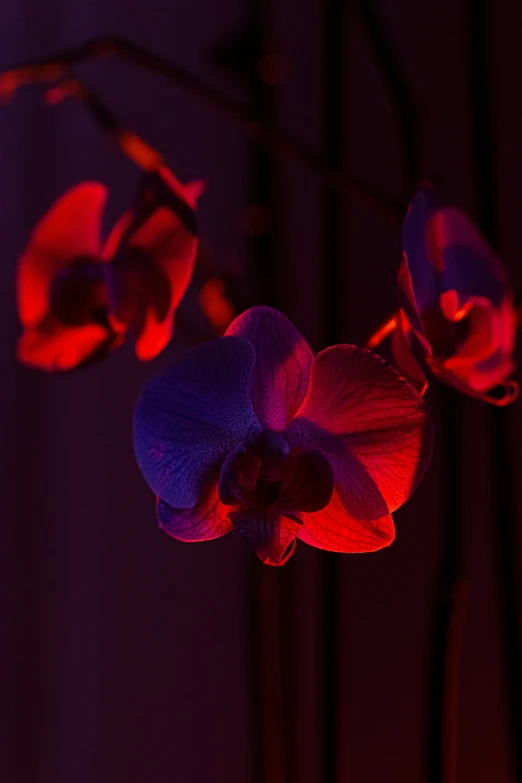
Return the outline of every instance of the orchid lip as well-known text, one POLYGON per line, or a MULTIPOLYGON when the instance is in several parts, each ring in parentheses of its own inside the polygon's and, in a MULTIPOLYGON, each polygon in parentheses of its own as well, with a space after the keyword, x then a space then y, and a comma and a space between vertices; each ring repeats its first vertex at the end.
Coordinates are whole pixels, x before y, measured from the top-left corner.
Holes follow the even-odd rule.
POLYGON ((275 567, 283 565, 288 561, 295 551, 296 545, 296 539, 293 539, 278 559, 271 557, 264 552, 259 550, 255 551, 258 558, 264 565, 275 566, 275 567))

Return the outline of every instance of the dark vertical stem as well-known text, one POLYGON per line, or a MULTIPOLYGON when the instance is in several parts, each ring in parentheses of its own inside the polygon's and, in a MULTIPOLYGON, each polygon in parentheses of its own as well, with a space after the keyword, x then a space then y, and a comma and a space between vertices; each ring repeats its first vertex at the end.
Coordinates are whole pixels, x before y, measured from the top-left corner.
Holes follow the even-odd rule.
POLYGON ((457 392, 441 385, 438 389, 440 404, 440 431, 442 446, 442 471, 444 492, 441 505, 439 562, 436 579, 432 619, 427 695, 427 731, 425 755, 425 776, 428 783, 457 783, 457 749, 460 665, 461 665, 462 639, 467 594, 464 578, 464 510, 463 487, 464 439, 463 420, 465 409, 465 399, 457 392))
MULTIPOLYGON (((260 299, 264 304, 279 308, 282 303, 281 281, 278 272, 281 260, 280 251, 280 229, 281 209, 278 165, 279 161, 275 152, 260 142, 252 144, 250 163, 250 205, 259 208, 266 218, 265 225, 250 239, 250 256, 254 262, 256 281, 260 299)), ((260 80, 256 61, 251 74, 250 88, 252 111, 258 121, 269 126, 276 126, 276 105, 274 88, 260 80)), ((271 45, 270 26, 270 3, 265 0, 251 0, 251 17, 254 30, 255 46, 258 52, 258 63, 263 55, 270 52, 271 45)))
POLYGON ((462 461, 464 456, 462 421, 464 402, 459 393, 441 385, 439 391, 441 406, 441 435, 442 439, 444 496, 442 502, 442 516, 440 522, 440 552, 433 610, 428 681, 426 769, 426 780, 430 783, 456 783, 456 740, 462 620, 465 607, 465 590, 462 580, 463 529, 462 518, 463 512, 462 461))
MULTIPOLYGON (((278 575, 252 558, 249 577, 250 581, 249 610, 253 619, 251 626, 251 660, 254 728, 257 744, 254 755, 254 774, 252 779, 258 783, 286 783, 286 771, 287 761, 283 734, 284 726, 282 683, 282 658, 280 624, 280 583, 278 575)), ((281 260, 280 251, 280 210, 278 160, 274 150, 261 143, 253 143, 250 152, 248 208, 256 210, 261 219, 259 229, 249 236, 247 251, 253 266, 256 301, 278 308, 282 303, 282 290, 279 272, 281 260)), ((260 80, 257 66, 260 58, 270 50, 271 6, 266 0, 250 0, 250 32, 254 51, 248 74, 248 80, 252 113, 261 124, 275 127, 276 113, 274 89, 260 80)))
MULTIPOLYGON (((458 394, 446 388, 441 388, 442 432, 444 463, 444 492, 440 555, 433 610, 428 678, 427 713, 426 778, 430 783, 454 783, 456 771, 458 698, 462 627, 465 607, 465 591, 462 581, 462 556, 463 540, 462 517, 462 468, 463 438, 462 423, 463 401, 458 394)), ((420 157, 420 142, 418 108, 386 33, 370 0, 358 0, 357 6, 363 28, 393 100, 400 131, 404 191, 408 195, 419 177, 420 157)))
MULTIPOLYGON (((339 639, 339 600, 340 574, 339 555, 324 553, 322 567, 323 601, 323 692, 322 715, 322 765, 320 778, 323 783, 334 783, 336 779, 337 755, 337 728, 338 706, 337 655, 339 639)), ((324 29, 323 47, 324 65, 324 133, 325 157, 329 165, 339 166, 342 162, 345 131, 344 113, 345 79, 344 45, 346 37, 346 12, 344 0, 324 0, 324 29)), ((331 345, 342 341, 343 325, 342 321, 344 292, 343 257, 343 236, 342 203, 337 193, 330 189, 325 189, 323 197, 323 254, 324 276, 324 321, 326 344, 331 345)))
POLYGON ((418 108, 411 92, 410 87, 400 66, 397 56, 390 43, 385 30, 376 12, 372 0, 357 0, 357 8, 362 27, 374 56, 379 66, 383 79, 392 98, 397 116, 400 133, 401 156, 403 180, 403 189, 408 201, 411 194, 411 190, 419 175, 419 162, 420 158, 418 108))
POLYGON ((251 722, 252 752, 252 764, 251 777, 252 783, 264 783, 263 773, 262 713, 261 706, 261 679, 259 675, 262 667, 260 606, 259 595, 259 579, 257 570, 255 569, 256 563, 248 562, 246 572, 246 615, 248 645, 249 681, 251 712, 250 718, 251 722))
MULTIPOLYGON (((324 132, 325 158, 330 166, 340 165, 342 161, 345 132, 344 112, 345 78, 344 46, 346 14, 344 0, 325 0, 324 5, 324 132)), ((331 344, 340 341, 343 328, 342 319, 344 297, 343 284, 343 222, 342 218, 343 204, 338 194, 328 187, 323 194, 323 222, 324 284, 325 307, 324 318, 326 343, 331 344)))
MULTIPOLYGON (((491 440, 491 469, 494 511, 492 520, 494 537, 499 621, 503 645, 504 663, 505 691, 509 721, 511 750, 513 767, 513 780, 522 781, 522 655, 519 624, 520 611, 517 572, 516 500, 510 458, 509 409, 493 409, 490 414, 491 440)), ((469 0, 471 98, 474 129, 475 188, 478 218, 482 228, 492 242, 498 242, 498 225, 495 199, 493 114, 491 77, 492 73, 490 36, 492 4, 487 0, 469 0)))

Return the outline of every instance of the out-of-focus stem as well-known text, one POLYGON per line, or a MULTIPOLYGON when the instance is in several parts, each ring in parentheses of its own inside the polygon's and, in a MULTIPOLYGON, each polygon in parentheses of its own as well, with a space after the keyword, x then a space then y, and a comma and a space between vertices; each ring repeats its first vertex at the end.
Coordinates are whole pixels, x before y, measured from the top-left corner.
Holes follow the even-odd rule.
POLYGON ((122 125, 104 102, 83 81, 76 77, 68 77, 47 91, 46 95, 47 101, 51 104, 55 104, 69 97, 73 97, 84 105, 105 133, 112 138, 124 154, 140 168, 146 171, 158 171, 166 166, 163 156, 153 147, 134 132, 122 125))
POLYGON ((129 41, 116 37, 93 40, 41 60, 26 63, 0 73, 0 98, 9 99, 21 85, 42 81, 50 84, 65 77, 70 67, 80 63, 111 55, 119 56, 159 75, 197 96, 235 121, 252 140, 264 145, 281 155, 300 162, 315 172, 324 183, 353 199, 372 206, 391 218, 400 219, 403 213, 403 206, 399 201, 362 180, 352 173, 336 166, 329 165, 325 158, 299 140, 264 123, 255 116, 251 109, 223 94, 183 68, 129 41))

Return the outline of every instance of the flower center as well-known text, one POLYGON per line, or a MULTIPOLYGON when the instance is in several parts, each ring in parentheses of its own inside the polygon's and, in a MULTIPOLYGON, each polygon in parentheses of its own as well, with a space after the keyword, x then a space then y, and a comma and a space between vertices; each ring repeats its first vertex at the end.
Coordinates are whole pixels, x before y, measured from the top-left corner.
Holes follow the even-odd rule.
POLYGON ((148 309, 152 308, 157 320, 161 322, 168 316, 171 298, 171 286, 168 278, 158 265, 154 263, 143 249, 132 247, 126 249, 119 254, 109 266, 108 273, 109 298, 111 310, 121 323, 134 328, 137 332, 141 331, 148 309))
POLYGON ((449 320, 436 305, 425 305, 422 314, 422 321, 427 338, 432 347, 434 356, 439 359, 447 359, 455 355, 459 349, 468 339, 471 327, 471 320, 473 308, 461 319, 457 321, 449 320))
POLYGON ((103 265, 87 257, 77 257, 70 266, 55 277, 51 284, 49 301, 51 314, 64 323, 70 326, 78 326, 95 323, 108 329, 107 310, 107 301, 103 265))
POLYGON ((224 504, 234 507, 228 514, 237 531, 255 548, 258 555, 266 564, 281 565, 292 554, 296 537, 303 523, 300 512, 312 512, 324 508, 330 501, 333 490, 333 470, 328 460, 316 450, 300 453, 292 452, 289 443, 281 433, 264 431, 253 441, 245 446, 245 451, 236 457, 220 478, 220 499, 224 504))

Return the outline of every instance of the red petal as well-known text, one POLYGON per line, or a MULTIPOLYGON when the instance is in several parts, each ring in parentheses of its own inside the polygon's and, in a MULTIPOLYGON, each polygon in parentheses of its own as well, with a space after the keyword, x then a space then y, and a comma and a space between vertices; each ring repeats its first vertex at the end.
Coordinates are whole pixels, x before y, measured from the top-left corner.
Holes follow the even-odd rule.
POLYGON ((100 258, 100 226, 101 216, 107 197, 107 189, 98 182, 86 182, 72 188, 58 199, 33 231, 27 247, 20 259, 18 269, 17 289, 19 317, 24 326, 34 326, 47 314, 49 289, 53 277, 68 265, 74 259, 83 256, 95 260, 100 258))
POLYGON ((17 348, 18 359, 25 364, 49 371, 66 371, 74 368, 92 359, 100 352, 100 357, 120 344, 123 338, 115 339, 107 330, 100 326, 92 324, 76 327, 66 326, 50 316, 41 321, 37 328, 27 330, 20 337, 17 348))
POLYGON ((207 490, 203 492, 200 500, 193 508, 185 509, 177 509, 173 508, 158 498, 157 503, 157 516, 159 526, 169 535, 177 539, 188 542, 194 542, 214 539, 227 533, 234 527, 228 516, 229 508, 225 507, 218 498, 217 480, 212 480, 207 490))
POLYGON ((256 363, 252 380, 251 392, 254 409, 262 425, 266 429, 281 431, 293 417, 304 399, 308 385, 310 370, 313 360, 313 355, 307 343, 291 322, 281 313, 269 307, 261 306, 252 308, 243 313, 231 323, 225 334, 242 336, 254 344, 256 351, 256 363))
POLYGON ((462 306, 469 296, 480 296, 488 299, 498 306, 503 296, 512 290, 505 267, 480 231, 465 213, 454 207, 444 206, 432 212, 425 229, 431 236, 437 252, 441 260, 442 282, 444 289, 454 289, 457 293, 462 306))
MULTIPOLYGON (((125 240, 125 245, 119 249, 118 268, 124 283, 121 287, 124 302, 113 302, 112 307, 117 318, 121 309, 127 307, 129 298, 140 304, 144 312, 136 345, 136 355, 143 360, 153 359, 165 346, 172 336, 174 314, 191 279, 198 245, 197 237, 190 233, 173 212, 165 207, 159 207, 148 220, 125 240), (147 263, 153 264, 161 271, 167 291, 157 291, 151 275, 136 275, 136 269, 130 266, 126 277, 125 251, 137 249, 143 252, 147 263), (159 301, 167 296, 169 302, 165 313, 159 301)), ((128 214, 117 225, 108 240, 104 255, 108 256, 115 251, 129 225, 128 214)))
POLYGON ((519 385, 516 381, 510 380, 502 383, 480 396, 482 400, 498 407, 503 407, 515 401, 519 394, 519 385))
POLYGON ((431 346, 426 336, 415 298, 412 281, 407 258, 405 253, 403 253, 400 265, 398 278, 399 300, 401 309, 417 339, 422 350, 426 355, 430 355, 432 351, 431 346))
POLYGON ((334 470, 335 486, 348 513, 358 520, 379 519, 398 508, 412 493, 420 481, 428 465, 431 451, 432 430, 427 407, 419 395, 392 367, 368 350, 349 345, 338 345, 321 352, 314 360, 308 393, 299 413, 285 433, 291 445, 303 450, 317 448, 329 459, 334 470))
POLYGON ((328 551, 351 553, 361 553, 375 551, 390 545, 394 541, 395 531, 391 514, 380 519, 371 521, 356 520, 347 513, 336 491, 327 507, 317 512, 300 514, 303 520, 303 526, 297 533, 298 538, 310 545, 328 551))
POLYGON ((400 373, 413 387, 422 397, 425 394, 428 384, 427 380, 423 372, 421 367, 413 355, 408 339, 404 333, 401 323, 403 317, 402 310, 399 319, 399 324, 392 334, 392 338, 391 342, 394 361, 400 373))
POLYGON ((517 398, 516 385, 505 381, 513 371, 514 365, 512 355, 516 326, 514 309, 509 298, 498 308, 482 298, 470 298, 468 302, 467 323, 468 337, 460 346, 455 354, 444 360, 431 360, 432 371, 444 382, 471 396, 475 396, 497 405, 505 405, 517 398), (500 386, 504 387, 505 393, 499 396, 500 386), (488 394, 492 389, 498 389, 494 395, 488 394))
POLYGON ((105 262, 109 262, 113 259, 125 233, 130 226, 132 221, 133 215, 132 211, 126 211, 116 223, 109 234, 102 251, 102 256, 105 262))
POLYGON ((455 354, 445 361, 449 367, 457 367, 464 363, 469 365, 484 362, 492 357, 498 352, 505 361, 510 360, 513 348, 516 329, 515 315, 511 302, 507 302, 497 309, 489 301, 482 298, 469 298, 466 312, 468 332, 467 339, 461 344, 455 354))
POLYGON ((194 210, 196 209, 197 201, 206 188, 206 182, 202 180, 197 180, 186 183, 181 183, 177 178, 172 171, 164 167, 158 172, 167 186, 177 195, 181 198, 194 210))
POLYGON ((199 301, 202 309, 207 318, 218 334, 223 334, 231 323, 235 315, 235 308, 231 301, 227 298, 225 281, 217 277, 212 277, 203 284, 199 292, 199 301))

